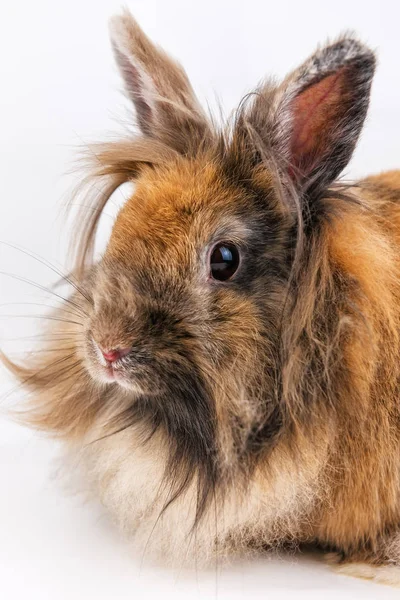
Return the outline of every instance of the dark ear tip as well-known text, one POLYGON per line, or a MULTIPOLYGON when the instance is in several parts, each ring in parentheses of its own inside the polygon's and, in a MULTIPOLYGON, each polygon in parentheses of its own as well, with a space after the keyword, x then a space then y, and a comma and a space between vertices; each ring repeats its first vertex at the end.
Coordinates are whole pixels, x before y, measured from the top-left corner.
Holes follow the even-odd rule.
POLYGON ((325 54, 329 61, 334 63, 337 65, 361 61, 369 65, 373 69, 376 63, 376 56, 373 50, 359 39, 353 32, 346 32, 331 44, 329 44, 322 49, 321 54, 325 54))

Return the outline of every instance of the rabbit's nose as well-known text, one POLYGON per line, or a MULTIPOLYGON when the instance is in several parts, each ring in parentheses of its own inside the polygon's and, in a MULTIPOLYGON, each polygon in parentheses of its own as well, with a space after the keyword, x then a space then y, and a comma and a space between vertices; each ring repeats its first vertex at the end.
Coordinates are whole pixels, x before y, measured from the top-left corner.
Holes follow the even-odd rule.
POLYGON ((125 356, 130 353, 131 349, 132 348, 125 347, 127 348, 118 348, 106 349, 100 348, 100 350, 105 360, 110 363, 114 362, 125 356))

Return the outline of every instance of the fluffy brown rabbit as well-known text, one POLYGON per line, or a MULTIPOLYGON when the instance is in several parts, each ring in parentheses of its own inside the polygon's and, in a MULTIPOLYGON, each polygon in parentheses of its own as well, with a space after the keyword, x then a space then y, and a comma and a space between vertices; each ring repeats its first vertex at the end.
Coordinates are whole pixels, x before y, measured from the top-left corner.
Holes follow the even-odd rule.
POLYGON ((151 43, 128 12, 111 20, 112 46, 142 133, 93 148, 93 188, 104 182, 93 212, 80 217, 74 292, 54 319, 52 350, 24 367, 3 359, 30 391, 29 424, 62 437, 71 457, 124 530, 133 534, 139 547, 174 564, 287 544, 315 543, 335 554, 339 570, 394 584, 400 583, 400 359, 400 171, 383 174, 346 187, 336 181, 351 157, 365 119, 375 64, 374 54, 352 36, 345 36, 315 53, 279 85, 267 81, 246 98, 229 124, 219 129, 203 111, 182 68, 151 43), (100 213, 114 189, 128 181, 137 185, 117 217, 105 253, 97 263, 90 257, 100 213))

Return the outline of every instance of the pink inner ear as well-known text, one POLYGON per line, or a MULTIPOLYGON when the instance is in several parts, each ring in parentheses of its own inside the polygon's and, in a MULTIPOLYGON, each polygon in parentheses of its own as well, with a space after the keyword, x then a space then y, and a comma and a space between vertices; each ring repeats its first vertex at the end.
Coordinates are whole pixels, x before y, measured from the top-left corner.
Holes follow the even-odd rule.
POLYGON ((328 152, 335 133, 336 125, 341 120, 342 112, 341 100, 343 99, 343 91, 345 75, 345 67, 339 71, 324 78, 317 83, 309 86, 295 98, 292 104, 293 114, 293 126, 291 146, 292 164, 292 177, 296 177, 299 171, 303 176, 311 173, 328 152))

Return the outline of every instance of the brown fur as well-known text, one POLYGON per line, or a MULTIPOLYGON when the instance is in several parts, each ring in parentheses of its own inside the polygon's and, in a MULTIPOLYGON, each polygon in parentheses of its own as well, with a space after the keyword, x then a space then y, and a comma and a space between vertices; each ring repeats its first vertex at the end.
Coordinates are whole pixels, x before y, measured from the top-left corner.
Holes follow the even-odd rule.
POLYGON ((267 82, 239 111, 227 131, 216 132, 199 107, 184 71, 151 44, 129 15, 113 21, 114 49, 138 114, 143 136, 95 148, 94 179, 106 181, 105 196, 97 198, 97 212, 86 217, 79 230, 76 290, 55 317, 64 320, 51 328, 59 351, 24 367, 5 362, 32 392, 30 410, 24 417, 33 425, 61 436, 86 470, 86 475, 122 526, 135 534, 145 548, 181 561, 190 553, 207 559, 219 553, 290 542, 316 542, 339 553, 361 575, 392 583, 400 583, 399 368, 400 338, 400 171, 382 174, 345 188, 335 181, 355 146, 366 113, 374 56, 358 42, 346 37, 319 52, 276 88, 267 82), (110 194, 121 182, 134 180, 137 188, 118 216, 105 254, 97 265, 90 257, 99 216, 110 194), (231 284, 218 285, 207 277, 207 248, 220 238, 238 244, 244 260, 231 284), (121 361, 122 384, 105 382, 93 340, 103 348, 132 346, 132 357, 121 361))

